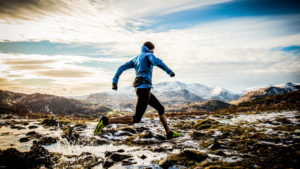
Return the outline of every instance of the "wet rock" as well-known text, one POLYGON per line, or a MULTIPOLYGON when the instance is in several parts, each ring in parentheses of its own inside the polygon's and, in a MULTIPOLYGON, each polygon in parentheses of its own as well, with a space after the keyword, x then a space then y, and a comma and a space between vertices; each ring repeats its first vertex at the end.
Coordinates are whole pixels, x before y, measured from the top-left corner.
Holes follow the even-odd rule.
POLYGON ((101 163, 102 162, 101 160, 99 161, 97 157, 92 154, 88 152, 84 152, 80 154, 73 163, 72 165, 74 166, 75 165, 80 165, 84 167, 85 168, 91 168, 101 163))
POLYGON ((192 131, 194 132, 190 133, 190 136, 194 139, 199 140, 197 139, 201 139, 201 140, 210 138, 214 133, 213 131, 208 132, 206 131, 207 132, 201 131, 192 131))
POLYGON ((132 127, 120 127, 122 128, 118 128, 114 130, 114 132, 123 131, 130 132, 128 133, 135 134, 136 133, 136 129, 135 129, 132 127))
POLYGON ((114 165, 115 162, 111 159, 108 158, 108 160, 107 158, 103 164, 103 168, 108 168, 114 165))
POLYGON ((126 159, 122 161, 122 164, 123 166, 136 164, 138 163, 132 160, 134 159, 129 158, 131 159, 126 159))
POLYGON ((154 152, 164 152, 171 151, 174 149, 168 149, 161 147, 156 147, 158 148, 154 148, 153 151, 154 152))
POLYGON ((35 129, 39 127, 38 126, 32 125, 27 128, 31 129, 35 129))
POLYGON ((11 129, 15 129, 20 130, 25 129, 25 127, 13 125, 10 126, 11 129))
POLYGON ((163 168, 168 168, 175 165, 179 165, 188 166, 186 167, 192 166, 198 163, 203 161, 204 160, 208 157, 207 155, 198 151, 190 150, 186 150, 182 151, 180 153, 174 154, 159 162, 159 165, 163 168))
POLYGON ((107 157, 111 159, 115 162, 119 162, 124 160, 125 159, 132 157, 131 155, 127 155, 116 153, 113 153, 107 157))
POLYGON ((0 136, 7 136, 13 134, 12 132, 4 132, 0 134, 0 136))
POLYGON ((142 159, 146 159, 148 157, 143 154, 143 155, 139 157, 142 159))
POLYGON ((158 134, 154 136, 156 137, 155 138, 158 140, 159 140, 163 141, 166 140, 166 137, 162 135, 158 134))
POLYGON ((13 148, 8 149, 0 152, 0 166, 4 168, 12 168, 19 169, 34 168, 40 168, 40 166, 44 166, 47 168, 51 168, 55 161, 52 155, 44 148, 40 146, 36 145, 32 146, 29 152, 25 152, 25 153, 19 151, 13 148))
POLYGON ((212 144, 207 148, 213 150, 220 149, 221 148, 221 144, 217 141, 216 140, 212 143, 214 144, 212 144))
POLYGON ((150 129, 142 126, 141 127, 137 127, 136 130, 137 132, 141 132, 148 131, 150 129))
POLYGON ((46 119, 41 122, 41 123, 43 126, 50 127, 57 127, 60 123, 60 122, 54 119, 46 119))
POLYGON ((48 137, 43 137, 37 141, 33 141, 33 144, 36 145, 50 145, 56 143, 58 140, 58 138, 48 137))
POLYGON ((107 151, 103 154, 105 154, 105 157, 107 157, 111 155, 112 155, 113 152, 107 151))
POLYGON ((214 154, 221 156, 226 156, 226 154, 222 151, 218 151, 214 154))
POLYGON ((20 138, 19 141, 22 142, 28 142, 30 139, 26 137, 22 137, 24 138, 20 138))
POLYGON ((116 151, 119 152, 121 153, 126 151, 124 149, 120 149, 116 151))
POLYGON ((160 140, 154 139, 152 138, 156 136, 150 131, 147 131, 144 133, 136 134, 125 139, 124 142, 125 144, 130 145, 134 144, 135 145, 146 145, 155 144, 161 142, 160 140))
POLYGON ((42 136, 42 135, 34 131, 30 131, 32 132, 29 132, 25 135, 31 138, 41 138, 42 136))
POLYGON ((23 121, 22 125, 26 126, 30 124, 28 122, 24 122, 23 121))
POLYGON ((199 130, 211 128, 215 128, 219 125, 221 124, 215 120, 207 118, 207 119, 202 120, 198 120, 193 126, 193 128, 199 130))

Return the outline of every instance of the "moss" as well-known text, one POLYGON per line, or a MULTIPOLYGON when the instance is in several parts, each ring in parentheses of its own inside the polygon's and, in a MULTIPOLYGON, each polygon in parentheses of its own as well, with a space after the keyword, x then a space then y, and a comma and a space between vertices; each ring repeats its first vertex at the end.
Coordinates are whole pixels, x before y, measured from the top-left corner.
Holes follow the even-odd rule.
POLYGON ((298 129, 300 129, 300 125, 283 125, 281 126, 277 126, 272 128, 273 130, 280 131, 294 131, 298 129))
POLYGON ((219 126, 220 124, 220 123, 212 119, 207 118, 207 119, 202 120, 198 120, 193 126, 193 128, 199 130, 211 128, 215 128, 219 126))
POLYGON ((241 169, 245 168, 245 167, 233 164, 234 163, 229 163, 221 161, 213 161, 209 162, 207 161, 196 165, 195 168, 198 169, 241 169))
POLYGON ((200 162, 201 162, 207 158, 208 156, 204 153, 198 151, 190 150, 184 150, 179 153, 168 156, 167 158, 161 161, 159 165, 163 168, 168 168, 175 165, 188 166, 192 166, 200 162))

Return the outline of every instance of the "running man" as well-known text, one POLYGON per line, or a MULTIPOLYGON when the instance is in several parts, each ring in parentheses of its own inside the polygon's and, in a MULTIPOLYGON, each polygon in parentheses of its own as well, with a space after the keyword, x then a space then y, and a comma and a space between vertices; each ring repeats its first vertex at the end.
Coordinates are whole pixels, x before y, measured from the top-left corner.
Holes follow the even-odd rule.
POLYGON ((172 77, 175 77, 175 73, 169 68, 158 58, 154 54, 154 45, 150 42, 145 42, 141 49, 141 53, 137 56, 131 60, 119 67, 113 79, 112 88, 113 90, 117 90, 119 88, 117 86, 119 78, 123 71, 133 68, 135 68, 136 75, 135 84, 137 99, 136 107, 134 116, 126 116, 111 118, 107 118, 105 115, 101 118, 94 132, 95 135, 102 130, 104 126, 111 124, 129 124, 138 123, 141 121, 142 117, 146 110, 148 104, 158 111, 160 120, 166 132, 167 139, 169 139, 177 137, 182 136, 182 133, 177 133, 171 130, 168 125, 165 113, 165 109, 164 107, 151 92, 152 84, 152 76, 153 66, 157 66, 163 70, 172 77))

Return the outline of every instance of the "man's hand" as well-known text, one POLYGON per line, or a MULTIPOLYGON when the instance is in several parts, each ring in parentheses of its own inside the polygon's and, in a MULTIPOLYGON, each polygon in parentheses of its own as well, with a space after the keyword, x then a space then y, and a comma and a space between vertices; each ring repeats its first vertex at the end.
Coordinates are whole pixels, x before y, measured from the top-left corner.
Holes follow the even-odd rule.
POLYGON ((113 83, 112 85, 112 89, 117 91, 118 88, 116 83, 113 83))
POLYGON ((171 75, 169 76, 174 77, 175 77, 175 73, 173 71, 171 75))

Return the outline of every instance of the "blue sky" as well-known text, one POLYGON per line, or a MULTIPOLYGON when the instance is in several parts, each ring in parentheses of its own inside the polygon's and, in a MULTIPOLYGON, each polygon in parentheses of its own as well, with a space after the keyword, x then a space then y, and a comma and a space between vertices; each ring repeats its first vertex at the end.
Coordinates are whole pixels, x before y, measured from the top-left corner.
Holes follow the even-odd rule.
MULTIPOLYGON (((163 1, 147 0, 136 1, 130 0, 95 1, 83 0, 74 1, 54 0, 49 3, 38 1, 28 1, 15 0, 1 2, 0 9, 0 89, 29 93, 37 92, 61 95, 81 95, 110 89, 111 81, 116 70, 121 64, 137 55, 140 51, 141 45, 146 41, 152 41, 156 46, 155 55, 163 60, 177 75, 175 79, 169 78, 165 72, 155 68, 154 73, 153 83, 175 80, 190 83, 200 83, 205 85, 222 87, 237 92, 247 88, 289 82, 300 82, 300 2, 289 0, 213 0, 209 1, 195 0, 167 0, 163 1)), ((119 86, 125 86, 130 85, 135 72, 131 70, 122 75, 119 86)))

